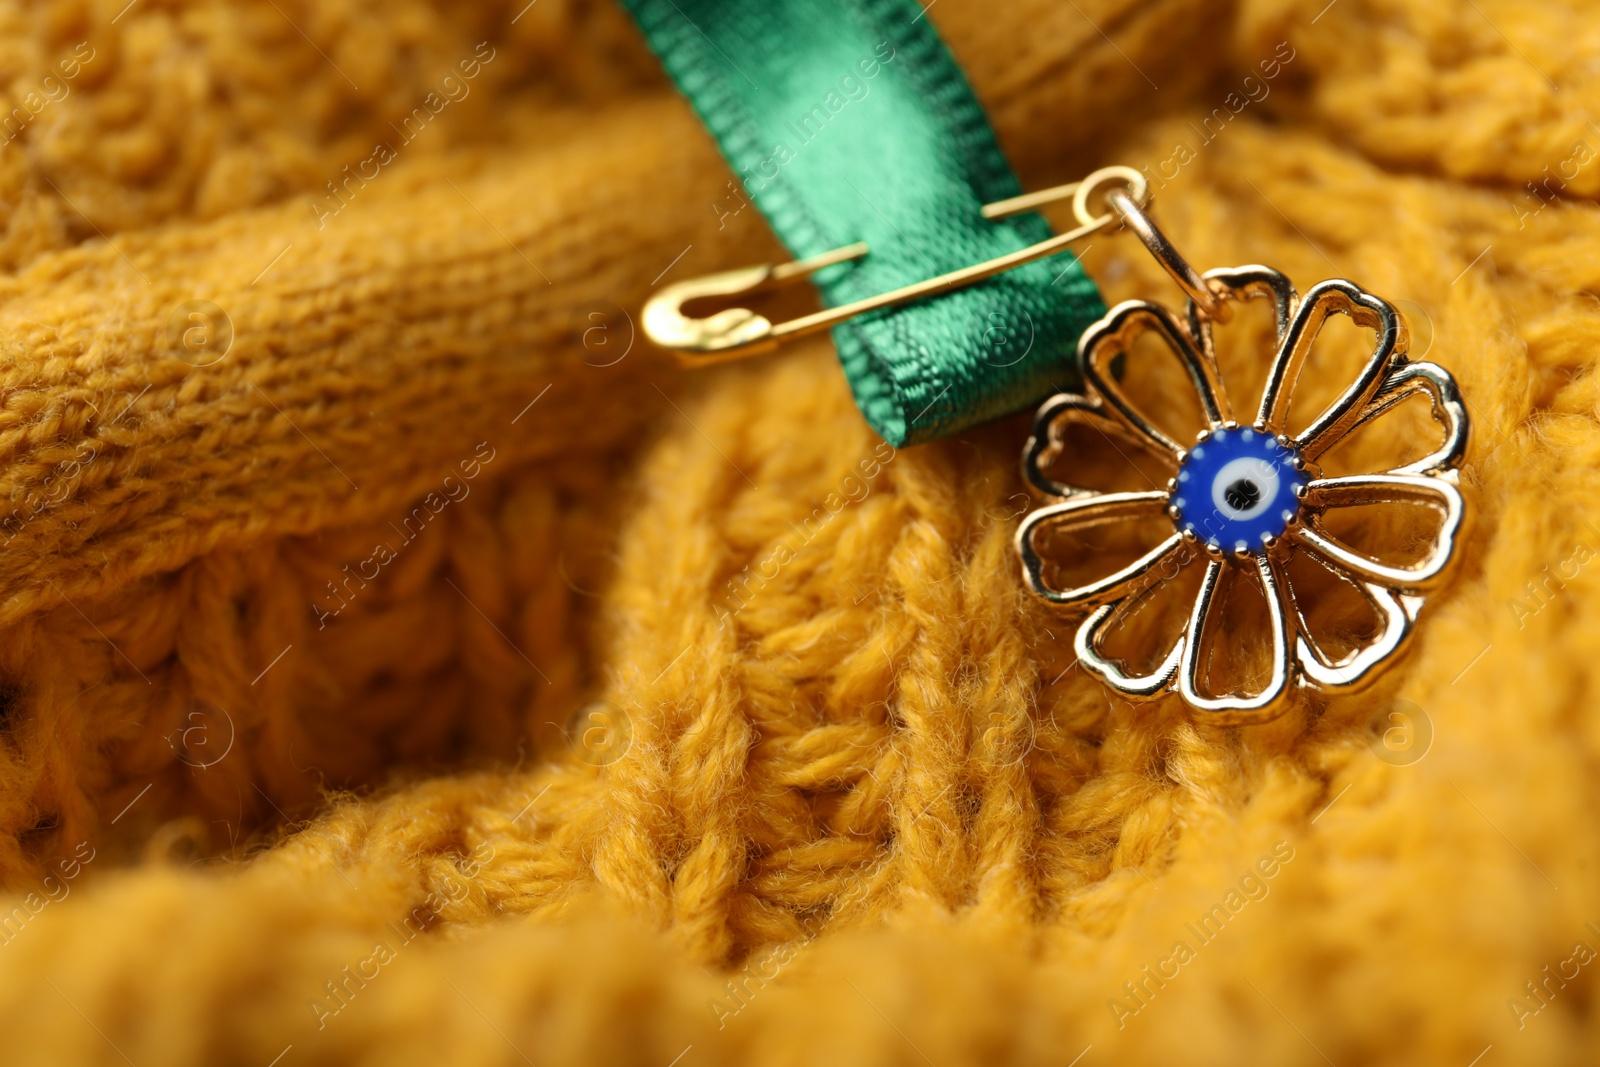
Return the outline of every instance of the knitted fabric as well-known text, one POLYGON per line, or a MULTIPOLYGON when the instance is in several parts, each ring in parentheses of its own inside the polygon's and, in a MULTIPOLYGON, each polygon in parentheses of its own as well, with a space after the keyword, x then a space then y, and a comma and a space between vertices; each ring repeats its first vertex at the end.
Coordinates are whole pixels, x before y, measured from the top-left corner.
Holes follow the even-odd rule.
MULTIPOLYGON (((633 337, 629 318, 656 282, 779 256, 754 211, 729 212, 728 171, 617 9, 576 3, 63 2, 0 8, 0 74, 10 116, 0 144, 0 471, 6 540, 0 559, 0 909, 0 1049, 15 1063, 937 1063, 1593 1063, 1600 917, 1596 606, 1600 195, 1600 22, 1585 5, 1497 1, 938 3, 927 12, 967 70, 1025 184, 1035 189, 1116 161, 1151 168, 1161 222, 1199 267, 1267 262, 1299 283, 1342 275, 1402 306, 1420 352, 1452 369, 1476 420, 1462 483, 1476 515, 1456 584, 1431 602, 1410 655, 1366 694, 1304 700, 1272 725, 1209 730, 1172 698, 1132 709, 1071 666, 1070 628, 1022 595, 1012 554, 1026 418, 897 453, 870 435, 823 340, 745 365, 688 375, 633 337), (1383 744, 1396 707, 1432 739, 1402 759, 1383 744)), ((1083 258, 1110 300, 1177 293, 1131 238, 1102 235, 1083 258)), ((1360 353, 1330 345, 1307 379, 1347 381, 1360 353)), ((1379 454, 1425 424, 1383 423, 1362 447, 1379 454)))

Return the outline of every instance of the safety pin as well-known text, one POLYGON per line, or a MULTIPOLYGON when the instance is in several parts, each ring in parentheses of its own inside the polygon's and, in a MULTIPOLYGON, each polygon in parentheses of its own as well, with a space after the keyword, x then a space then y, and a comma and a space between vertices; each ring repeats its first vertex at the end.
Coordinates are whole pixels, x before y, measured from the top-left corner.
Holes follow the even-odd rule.
POLYGON ((999 220, 1071 196, 1078 227, 1020 250, 891 291, 776 324, 755 311, 740 307, 725 309, 703 319, 684 315, 682 306, 695 299, 755 293, 789 284, 825 267, 861 258, 870 252, 865 242, 858 242, 811 257, 777 265, 766 264, 707 275, 665 286, 650 298, 641 312, 645 334, 656 344, 674 351, 683 365, 703 366, 769 352, 785 341, 821 331, 862 314, 953 291, 1065 250, 1068 246, 1105 228, 1121 215, 1128 222, 1130 209, 1136 221, 1149 222, 1142 209, 1151 199, 1146 177, 1132 167, 1116 166, 1096 170, 1085 179, 985 205, 981 210, 984 219, 999 220), (1089 213, 1090 197, 1110 183, 1124 187, 1110 191, 1105 198, 1118 210, 1095 216, 1089 213))

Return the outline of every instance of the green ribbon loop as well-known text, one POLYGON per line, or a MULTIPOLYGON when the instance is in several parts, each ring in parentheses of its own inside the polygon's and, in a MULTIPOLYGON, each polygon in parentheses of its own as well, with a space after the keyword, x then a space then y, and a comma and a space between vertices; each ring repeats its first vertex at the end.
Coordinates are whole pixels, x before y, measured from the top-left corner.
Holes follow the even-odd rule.
MULTIPOLYGON (((829 306, 852 302, 1011 252, 1050 237, 1049 225, 1036 213, 993 222, 981 218, 980 207, 1021 191, 964 76, 917 4, 904 0, 624 0, 668 70, 717 139, 753 200, 797 259, 861 241, 870 247, 864 259, 820 270, 814 279, 829 306)), ((841 361, 862 412, 875 430, 896 447, 938 439, 1028 406, 1047 393, 1076 384, 1075 351, 1079 335, 1106 310, 1096 288, 1069 252, 938 297, 860 317, 833 329, 841 361)))

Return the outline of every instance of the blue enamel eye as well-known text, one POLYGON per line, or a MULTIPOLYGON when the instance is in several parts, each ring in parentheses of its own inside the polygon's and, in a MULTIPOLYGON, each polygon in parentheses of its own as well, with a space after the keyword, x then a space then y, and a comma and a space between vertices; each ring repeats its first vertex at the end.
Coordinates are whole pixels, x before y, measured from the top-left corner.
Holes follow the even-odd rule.
POLYGON ((1190 450, 1180 467, 1170 501, 1177 510, 1176 525, 1180 531, 1191 532, 1213 548, 1242 551, 1259 551, 1267 540, 1281 535, 1299 507, 1296 491, 1308 479, 1296 465, 1297 454, 1270 435, 1248 428, 1222 429, 1190 450))

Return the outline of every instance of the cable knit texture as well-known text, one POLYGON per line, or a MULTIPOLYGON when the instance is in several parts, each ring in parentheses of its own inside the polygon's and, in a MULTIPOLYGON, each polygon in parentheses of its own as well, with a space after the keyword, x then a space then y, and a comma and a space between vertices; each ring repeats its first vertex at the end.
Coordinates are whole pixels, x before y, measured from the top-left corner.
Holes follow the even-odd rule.
MULTIPOLYGON (((1160 220, 1199 267, 1270 263, 1300 285, 1340 275, 1400 304, 1420 350, 1455 373, 1476 421, 1462 483, 1475 514, 1455 585, 1432 601, 1409 655, 1368 693, 1303 700, 1274 724, 1222 730, 1197 725, 1175 698, 1130 708, 1072 666, 1071 627, 1023 596, 1012 554, 1026 418, 896 453, 864 427, 825 339, 747 365, 683 374, 633 335, 638 306, 656 282, 782 255, 753 209, 730 213, 729 172, 619 10, 607 4, 332 0, 63 0, 0 4, 0 529, 0 1038, 7 1063, 633 1064, 1594 1063, 1600 915, 1597 569, 1600 307, 1600 21, 1585 3, 1152 0, 944 0, 927 12, 967 70, 1026 186, 1041 187, 1116 161, 1150 168, 1160 220)), ((1084 255, 1109 300, 1177 294, 1131 238, 1104 235, 1084 255)), ((1326 388, 1350 378, 1360 353, 1329 343, 1307 373, 1326 388)), ((1426 421, 1377 423, 1362 455, 1398 450, 1426 421)), ((1176 388, 1177 368, 1152 368, 1143 389, 1176 388)))

